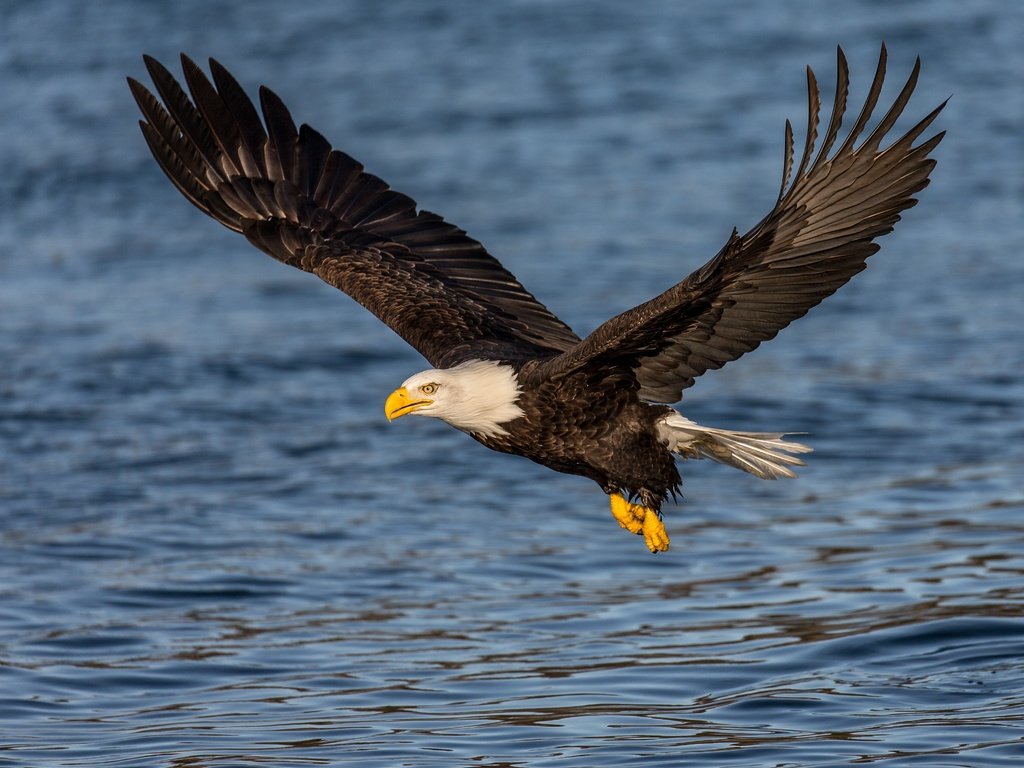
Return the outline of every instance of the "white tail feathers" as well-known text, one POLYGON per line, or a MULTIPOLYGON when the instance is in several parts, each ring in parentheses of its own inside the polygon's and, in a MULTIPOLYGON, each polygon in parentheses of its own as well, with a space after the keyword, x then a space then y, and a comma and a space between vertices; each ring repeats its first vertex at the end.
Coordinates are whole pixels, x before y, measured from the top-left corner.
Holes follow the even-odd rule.
POLYGON ((707 458, 738 468, 765 479, 776 479, 780 477, 795 477, 792 466, 803 466, 805 462, 792 454, 810 453, 813 449, 800 443, 784 440, 786 433, 763 433, 727 430, 701 426, 674 411, 658 422, 659 434, 666 443, 671 451, 687 458, 707 458))

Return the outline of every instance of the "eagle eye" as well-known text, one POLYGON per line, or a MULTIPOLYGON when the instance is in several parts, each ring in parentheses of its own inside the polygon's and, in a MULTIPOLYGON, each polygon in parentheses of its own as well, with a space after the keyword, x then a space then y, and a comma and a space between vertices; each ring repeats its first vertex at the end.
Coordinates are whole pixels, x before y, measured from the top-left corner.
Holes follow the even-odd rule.
POLYGON ((430 383, 423 385, 419 388, 422 393, 426 395, 433 395, 437 390, 439 386, 435 383, 430 383))

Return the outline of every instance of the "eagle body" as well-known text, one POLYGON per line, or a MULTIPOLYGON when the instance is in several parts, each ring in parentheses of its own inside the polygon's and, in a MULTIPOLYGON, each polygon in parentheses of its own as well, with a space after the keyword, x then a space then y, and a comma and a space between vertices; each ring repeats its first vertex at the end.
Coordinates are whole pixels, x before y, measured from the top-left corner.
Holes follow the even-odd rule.
POLYGON ((669 548, 660 506, 681 487, 675 458, 709 458, 765 478, 790 477, 809 448, 777 434, 698 426, 673 407, 696 378, 753 350, 846 283, 878 249, 877 238, 889 232, 928 181, 942 133, 920 139, 945 105, 940 105, 900 136, 889 136, 917 85, 920 61, 885 114, 867 131, 882 89, 888 54, 883 46, 867 99, 840 142, 848 94, 848 66, 840 48, 833 108, 818 149, 820 101, 816 78, 808 67, 808 129, 798 160, 790 122, 785 125, 784 166, 779 195, 771 211, 744 235, 735 230, 716 257, 655 297, 608 320, 583 339, 532 295, 499 261, 466 233, 393 189, 306 124, 297 127, 278 95, 260 87, 258 109, 228 70, 211 58, 209 75, 182 54, 185 88, 155 59, 144 57, 156 94, 131 77, 128 84, 142 113, 141 130, 157 162, 178 190, 195 206, 280 262, 313 274, 349 295, 399 334, 434 366, 411 376, 385 400, 388 420, 409 414, 440 418, 495 451, 520 455, 557 471, 592 478, 609 497, 612 514, 623 528, 643 536, 652 553, 669 548))
POLYGON ((658 423, 673 410, 669 407, 644 403, 638 398, 636 384, 632 377, 598 376, 582 371, 563 378, 533 383, 524 375, 517 403, 524 415, 505 424, 503 431, 490 435, 469 433, 482 444, 494 450, 520 455, 556 471, 591 478, 608 493, 617 492, 629 497, 642 499, 645 505, 659 509, 662 501, 678 489, 681 479, 666 440, 659 436, 658 423))

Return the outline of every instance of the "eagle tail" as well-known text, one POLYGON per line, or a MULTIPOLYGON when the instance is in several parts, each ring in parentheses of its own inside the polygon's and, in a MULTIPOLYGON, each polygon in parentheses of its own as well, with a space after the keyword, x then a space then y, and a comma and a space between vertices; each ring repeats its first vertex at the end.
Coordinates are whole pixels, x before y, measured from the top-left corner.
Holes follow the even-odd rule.
POLYGON ((810 453, 813 449, 803 444, 785 439, 787 433, 766 433, 728 430, 702 426, 686 418, 676 411, 672 411, 658 422, 659 435, 668 445, 671 451, 687 458, 706 458, 741 469, 764 479, 776 479, 782 477, 795 477, 792 466, 802 466, 806 463, 795 454, 810 453))

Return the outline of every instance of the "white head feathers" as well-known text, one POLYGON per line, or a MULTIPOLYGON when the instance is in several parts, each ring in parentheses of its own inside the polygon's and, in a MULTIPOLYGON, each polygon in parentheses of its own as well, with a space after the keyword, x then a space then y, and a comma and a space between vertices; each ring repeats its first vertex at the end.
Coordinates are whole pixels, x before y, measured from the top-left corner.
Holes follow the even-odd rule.
POLYGON ((492 361, 472 360, 449 369, 431 369, 413 375, 402 383, 412 398, 421 393, 433 402, 416 409, 410 413, 438 418, 463 431, 484 436, 508 434, 503 425, 524 415, 524 411, 516 404, 522 391, 513 367, 492 361))

